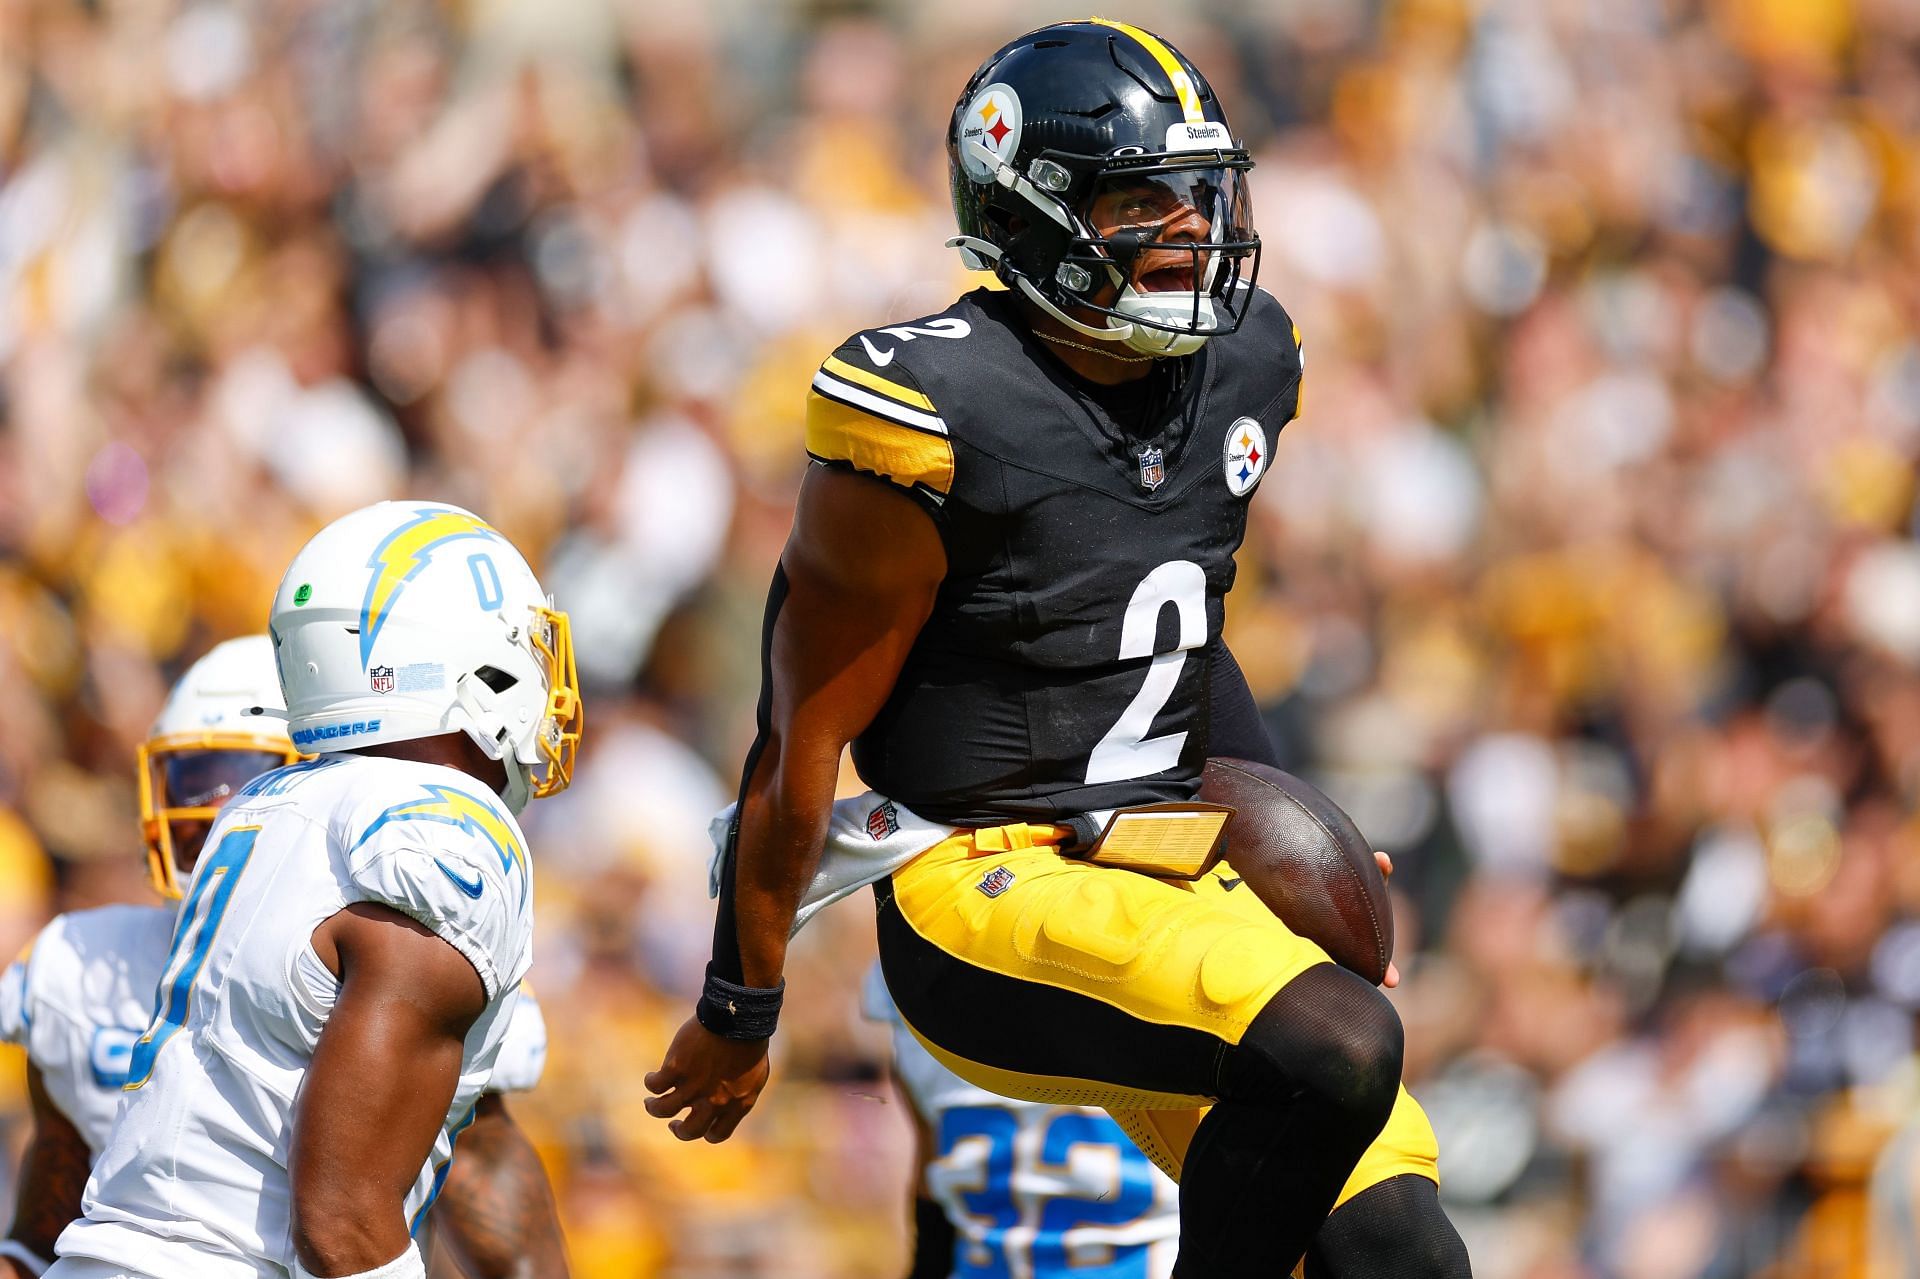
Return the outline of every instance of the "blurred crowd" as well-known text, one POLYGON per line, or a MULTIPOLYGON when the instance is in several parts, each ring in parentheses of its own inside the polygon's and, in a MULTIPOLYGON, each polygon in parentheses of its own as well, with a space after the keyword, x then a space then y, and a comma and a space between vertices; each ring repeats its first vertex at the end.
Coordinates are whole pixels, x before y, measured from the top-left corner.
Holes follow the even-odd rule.
MULTIPOLYGON (((1267 286, 1299 320, 1309 361, 1302 418, 1281 434, 1244 549, 1228 630, 1289 767, 1321 783, 1395 859, 1410 1078, 1442 1135, 1444 1190, 1483 1279, 1664 1279, 1873 1275, 1872 1242, 1916 1238, 1920 1093, 1920 553, 1914 526, 1920 399, 1920 2, 1861 0, 1115 0, 1112 13, 1168 36, 1206 70, 1259 161, 1252 180, 1267 286)), ((642 1111, 640 1081, 691 1004, 709 944, 705 821, 729 796, 751 731, 761 602, 803 465, 801 400, 813 365, 851 330, 939 309, 970 280, 946 251, 944 125, 965 76, 1005 38, 1073 11, 1055 3, 654 0, 0 0, 0 950, 20 946, 52 911, 143 896, 131 761, 171 678, 215 639, 256 630, 290 553, 327 519, 376 498, 425 495, 474 507, 524 547, 576 622, 590 735, 573 791, 529 814, 539 869, 536 987, 554 1038, 546 1081, 518 1107, 550 1164, 580 1275, 885 1279, 902 1273, 910 1138, 855 992, 873 949, 863 895, 808 927, 792 967, 773 1090, 732 1143, 682 1147, 642 1111)), ((0 1057, 0 1123, 19 1140, 22 1064, 0 1057)))

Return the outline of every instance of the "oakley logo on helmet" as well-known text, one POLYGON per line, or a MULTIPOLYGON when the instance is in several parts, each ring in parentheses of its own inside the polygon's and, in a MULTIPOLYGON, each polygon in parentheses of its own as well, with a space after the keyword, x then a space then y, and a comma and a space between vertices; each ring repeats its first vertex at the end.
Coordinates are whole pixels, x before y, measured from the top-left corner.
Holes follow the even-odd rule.
POLYGON ((983 147, 1001 162, 1007 161, 1018 148, 1022 127, 1021 102, 1010 87, 994 82, 976 93, 960 122, 960 147, 961 161, 967 172, 978 181, 992 180, 996 167, 974 149, 973 144, 983 147))

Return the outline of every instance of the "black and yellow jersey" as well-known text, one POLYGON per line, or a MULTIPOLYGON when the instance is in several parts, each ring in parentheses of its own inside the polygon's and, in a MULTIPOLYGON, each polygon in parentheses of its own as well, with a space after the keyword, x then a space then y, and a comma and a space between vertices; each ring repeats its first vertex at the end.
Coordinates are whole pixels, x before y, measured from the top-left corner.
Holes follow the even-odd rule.
POLYGON ((1279 431, 1297 412, 1301 366, 1298 334, 1280 304, 1261 292, 1239 332, 1214 338, 1179 371, 1178 387, 1131 433, 1032 336, 1008 293, 979 290, 935 316, 858 333, 827 358, 812 381, 806 443, 813 460, 882 477, 919 497, 939 528, 950 567, 933 609, 884 708, 853 746, 855 763, 867 783, 926 817, 959 825, 1058 820, 1107 808, 1192 798, 1207 751, 1206 668, 1245 527, 1245 511, 1279 431))

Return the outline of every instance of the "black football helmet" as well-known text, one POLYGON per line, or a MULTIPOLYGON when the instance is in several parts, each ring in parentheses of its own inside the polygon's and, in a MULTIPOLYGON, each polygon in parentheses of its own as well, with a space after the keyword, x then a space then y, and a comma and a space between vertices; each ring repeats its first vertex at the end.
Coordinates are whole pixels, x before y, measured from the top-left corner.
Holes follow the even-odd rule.
POLYGON ((1189 355, 1212 336, 1237 330, 1248 309, 1261 251, 1244 176, 1254 162, 1235 138, 1208 82, 1185 56, 1151 33, 1124 23, 1096 19, 1045 26, 1002 47, 973 74, 956 105, 948 133, 951 191, 960 234, 948 241, 972 269, 990 271, 1077 332, 1157 356, 1189 355), (1108 317, 1105 325, 1089 325, 1066 313, 1076 307, 1108 317))

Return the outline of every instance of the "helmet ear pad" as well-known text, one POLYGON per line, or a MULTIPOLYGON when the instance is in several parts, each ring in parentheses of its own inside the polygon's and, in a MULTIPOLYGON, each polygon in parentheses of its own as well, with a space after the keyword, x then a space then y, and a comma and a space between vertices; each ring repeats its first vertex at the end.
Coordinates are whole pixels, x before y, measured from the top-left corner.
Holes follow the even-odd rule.
POLYGON ((1072 243, 1067 230, 1051 219, 1041 216, 1027 217, 999 208, 989 208, 989 217, 1000 224, 1004 233, 1004 258, 1008 265, 1035 281, 1049 281, 1072 243))
POLYGON ((1031 279, 1043 281, 1051 278, 1067 248, 1068 237, 1057 228, 1031 224, 1009 240, 1007 255, 1012 264, 1031 279))

